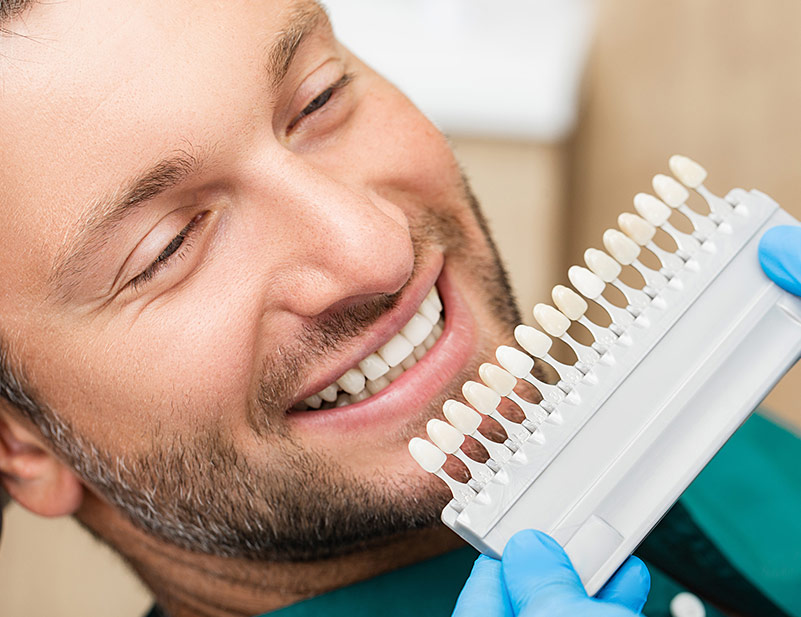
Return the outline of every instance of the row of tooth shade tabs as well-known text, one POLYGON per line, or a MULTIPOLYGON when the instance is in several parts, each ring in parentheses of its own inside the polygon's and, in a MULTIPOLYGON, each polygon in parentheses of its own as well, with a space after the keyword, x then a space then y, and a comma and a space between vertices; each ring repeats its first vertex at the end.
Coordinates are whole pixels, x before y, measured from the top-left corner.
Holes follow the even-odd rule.
POLYGON ((478 369, 482 383, 470 380, 463 385, 462 394, 469 405, 453 400, 446 401, 443 410, 447 422, 432 419, 427 426, 429 441, 417 437, 408 444, 411 454, 425 470, 437 475, 449 484, 457 501, 467 500, 507 461, 524 440, 537 439, 537 428, 544 422, 562 422, 556 405, 570 398, 574 385, 580 380, 590 378, 589 371, 595 363, 604 361, 611 346, 618 343, 646 306, 659 300, 659 293, 683 268, 692 268, 692 258, 697 251, 708 250, 710 239, 724 223, 723 216, 731 211, 732 206, 703 187, 707 172, 698 164, 684 156, 673 156, 668 164, 675 178, 660 174, 652 179, 654 194, 640 193, 633 198, 636 213, 623 213, 618 218, 619 229, 609 229, 603 235, 604 250, 590 248, 584 254, 585 266, 571 266, 567 277, 575 290, 559 284, 552 291, 553 304, 537 304, 532 313, 541 330, 521 324, 514 331, 515 340, 526 353, 513 347, 501 346, 496 351, 497 365, 486 363, 478 369), (442 470, 449 454, 461 460, 471 477, 467 482, 458 482, 442 470), (561 339, 574 351, 576 360, 565 364, 551 354, 553 339, 561 339), (480 430, 487 415, 503 428, 507 438, 502 443, 490 438, 480 430), (520 422, 511 420, 498 410, 503 397, 515 402, 525 418, 520 422), (703 197, 709 208, 708 214, 702 214, 687 206, 689 187, 703 197), (466 454, 476 449, 464 448, 467 435, 482 445, 490 459, 479 461, 466 454), (542 399, 535 403, 516 393, 519 380, 527 382, 539 392, 542 399), (635 287, 620 280, 623 268, 631 266, 641 274, 643 285, 635 287), (607 312, 609 319, 602 325, 588 318, 589 299, 607 312), (592 343, 581 343, 569 333, 573 321, 581 324, 591 335, 592 343), (669 222, 674 211, 682 212, 692 226, 692 232, 681 231, 669 222), (625 297, 625 306, 619 306, 603 296, 608 286, 614 286, 625 297), (667 250, 654 241, 659 228, 674 240, 676 250, 667 250), (643 249, 650 251, 660 264, 658 268, 649 267, 640 259, 643 249), (556 374, 556 379, 545 379, 538 361, 547 363, 556 374))

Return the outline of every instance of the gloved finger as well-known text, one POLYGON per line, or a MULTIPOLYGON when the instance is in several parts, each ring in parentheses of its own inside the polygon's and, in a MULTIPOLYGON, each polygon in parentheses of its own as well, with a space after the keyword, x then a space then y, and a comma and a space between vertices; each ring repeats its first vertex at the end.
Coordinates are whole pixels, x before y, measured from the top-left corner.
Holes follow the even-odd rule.
POLYGON ((452 617, 512 617, 513 613, 502 578, 500 561, 481 554, 475 562, 470 575, 458 598, 452 617))
POLYGON ((502 560, 502 572, 513 610, 517 615, 525 610, 527 617, 551 616, 560 614, 559 608, 576 601, 587 600, 587 595, 567 555, 557 542, 542 532, 527 530, 516 533, 507 543, 502 560))
POLYGON ((769 229, 762 237, 759 246, 759 258, 763 269, 770 278, 780 286, 791 293, 801 296, 801 227, 793 226, 780 226, 769 229))
POLYGON ((621 605, 631 610, 635 613, 640 613, 646 601, 650 586, 650 574, 644 563, 636 557, 630 557, 596 595, 597 599, 621 605))

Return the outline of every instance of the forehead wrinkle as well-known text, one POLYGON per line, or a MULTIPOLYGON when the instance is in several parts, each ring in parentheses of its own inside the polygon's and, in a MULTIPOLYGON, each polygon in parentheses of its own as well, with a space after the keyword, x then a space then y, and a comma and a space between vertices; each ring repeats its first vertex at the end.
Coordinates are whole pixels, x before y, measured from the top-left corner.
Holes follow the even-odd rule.
POLYGON ((201 160, 189 151, 180 151, 159 161, 142 174, 113 191, 109 196, 92 200, 83 213, 75 230, 67 233, 54 261, 48 283, 56 295, 64 300, 80 281, 82 275, 98 252, 106 246, 112 233, 125 219, 162 193, 176 186, 190 176, 197 173, 201 166, 201 160))

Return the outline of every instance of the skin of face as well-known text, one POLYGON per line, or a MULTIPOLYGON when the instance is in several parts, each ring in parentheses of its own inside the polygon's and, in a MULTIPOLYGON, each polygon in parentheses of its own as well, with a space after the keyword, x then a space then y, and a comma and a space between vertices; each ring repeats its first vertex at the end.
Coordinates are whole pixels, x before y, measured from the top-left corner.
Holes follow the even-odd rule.
POLYGON ((173 614, 233 615, 267 610, 454 546, 433 525, 449 494, 411 460, 405 447, 442 405, 508 335, 518 318, 500 266, 446 140, 402 94, 339 44, 313 5, 285 0, 219 3, 184 0, 121 3, 70 1, 33 6, 0 42, 0 126, 2 225, 0 248, 0 340, 31 394, 50 409, 59 423, 44 431, 5 403, 0 406, 0 467, 7 490, 20 504, 45 515, 74 514, 126 556, 173 614), (318 412, 286 412, 292 405, 323 388, 399 331, 435 283, 445 304, 446 331, 425 358, 384 391, 354 406, 318 412), (177 582, 189 572, 193 583, 227 572, 229 581, 206 587, 237 598, 213 609, 177 582), (172 185, 140 182, 138 195, 128 189, 156 166, 172 185), (95 230, 104 213, 125 201, 142 201, 95 230), (326 571, 317 584, 298 585, 297 572, 326 571), (403 545, 405 557, 387 549, 403 545))

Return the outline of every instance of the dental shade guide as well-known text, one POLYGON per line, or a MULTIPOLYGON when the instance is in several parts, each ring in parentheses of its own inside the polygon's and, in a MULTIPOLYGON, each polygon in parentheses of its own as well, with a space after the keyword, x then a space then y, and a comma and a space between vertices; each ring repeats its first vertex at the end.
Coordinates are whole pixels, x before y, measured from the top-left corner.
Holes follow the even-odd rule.
MULTIPOLYGON (((518 531, 534 527, 551 535, 564 547, 589 594, 595 594, 663 516, 690 483, 801 354, 801 300, 774 285, 760 269, 757 253, 760 236, 771 226, 799 223, 763 192, 734 189, 721 199, 703 186, 707 171, 687 157, 673 156, 668 166, 678 181, 660 174, 653 179, 656 196, 640 193, 634 198, 638 215, 624 214, 618 219, 621 230, 606 231, 603 241, 610 254, 591 248, 585 255, 586 267, 572 266, 568 278, 579 293, 609 312, 610 325, 600 326, 587 315, 587 302, 570 290, 558 285, 552 298, 557 306, 537 305, 534 318, 547 334, 528 326, 517 326, 514 338, 527 353, 502 345, 495 356, 503 369, 483 364, 479 375, 486 385, 468 381, 462 393, 472 408, 452 400, 445 403, 445 416, 454 428, 488 446, 489 460, 468 462, 474 477, 466 483, 453 480, 441 469, 447 454, 426 440, 415 439, 410 452, 423 467, 449 483, 455 497, 442 511, 442 521, 481 552, 499 558, 509 538, 518 531), (499 420, 510 438, 502 445, 483 436, 479 425, 484 414, 499 420), (561 338, 578 356, 574 365, 563 364, 550 356, 551 338, 561 338), (544 400, 534 405, 516 395, 510 378, 527 382, 539 390, 544 400), (634 264, 644 277, 644 287, 638 290, 620 281, 621 265, 634 264), (520 424, 502 416, 497 408, 503 396, 522 409, 526 417, 520 424), (559 378, 555 385, 535 377, 533 357, 552 366, 559 378), (573 320, 585 325, 596 341, 590 345, 580 343, 567 332, 573 320), (689 188, 695 191, 710 207, 706 216, 688 208, 689 188), (622 308, 600 295, 612 284, 624 294, 628 305, 622 308), (659 227, 676 242, 676 252, 657 246, 653 237, 659 227), (691 234, 680 231, 668 221, 676 210, 694 226, 691 234), (640 251, 650 250, 662 266, 657 270, 639 263, 640 251)), ((435 424, 435 439, 452 454, 459 440, 435 424)))

